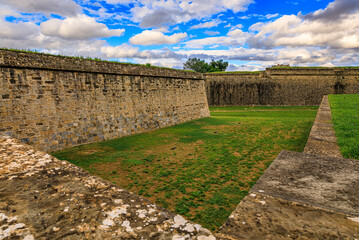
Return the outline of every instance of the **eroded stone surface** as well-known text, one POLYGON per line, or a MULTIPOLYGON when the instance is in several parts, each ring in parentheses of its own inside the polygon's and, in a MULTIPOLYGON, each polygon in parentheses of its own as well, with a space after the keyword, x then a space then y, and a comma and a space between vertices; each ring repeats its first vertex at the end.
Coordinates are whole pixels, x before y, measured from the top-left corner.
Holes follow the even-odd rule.
POLYGON ((238 239, 259 240, 257 239, 266 240, 299 239, 303 240, 316 239, 343 239, 354 240, 359 238, 359 222, 355 221, 348 215, 311 206, 268 196, 264 194, 251 192, 248 196, 243 199, 236 209, 221 228, 218 237, 228 240, 238 239))
POLYGON ((320 156, 286 151, 282 151, 271 165, 265 172, 251 190, 257 192, 288 200, 307 204, 359 216, 359 161, 347 159, 320 156))
POLYGON ((210 239, 214 236, 206 229, 197 224, 193 224, 182 217, 151 203, 151 202, 97 177, 92 176, 87 172, 67 162, 59 160, 43 152, 33 150, 31 146, 23 145, 19 141, 6 137, 0 137, 0 239, 130 239, 210 239))

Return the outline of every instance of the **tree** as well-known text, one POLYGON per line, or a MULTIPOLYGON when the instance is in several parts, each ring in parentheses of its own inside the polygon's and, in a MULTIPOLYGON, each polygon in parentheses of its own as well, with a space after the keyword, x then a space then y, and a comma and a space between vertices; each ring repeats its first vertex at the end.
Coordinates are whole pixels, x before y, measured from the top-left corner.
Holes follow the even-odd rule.
POLYGON ((184 64, 184 68, 182 69, 188 70, 192 70, 196 72, 204 73, 209 71, 209 67, 207 63, 205 61, 198 58, 189 58, 184 64))
POLYGON ((192 70, 196 72, 204 73, 211 72, 225 71, 228 66, 228 62, 224 62, 223 60, 214 61, 213 59, 209 64, 203 60, 202 60, 198 58, 189 58, 184 64, 183 70, 192 70))
POLYGON ((224 62, 222 59, 217 61, 212 60, 210 64, 211 69, 210 72, 216 72, 221 71, 219 72, 225 71, 228 66, 228 62, 224 62))

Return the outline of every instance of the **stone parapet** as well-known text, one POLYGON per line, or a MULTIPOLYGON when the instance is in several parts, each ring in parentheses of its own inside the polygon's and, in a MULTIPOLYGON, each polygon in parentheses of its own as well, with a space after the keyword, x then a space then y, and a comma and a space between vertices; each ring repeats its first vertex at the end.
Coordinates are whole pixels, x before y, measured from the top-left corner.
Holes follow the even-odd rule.
POLYGON ((166 68, 152 67, 148 67, 141 65, 121 63, 105 61, 98 61, 85 59, 74 57, 60 56, 27 52, 4 50, 0 50, 0 67, 22 68, 31 69, 54 70, 63 71, 78 72, 110 74, 157 77, 168 78, 193 79, 203 79, 203 75, 195 72, 185 71, 166 68))

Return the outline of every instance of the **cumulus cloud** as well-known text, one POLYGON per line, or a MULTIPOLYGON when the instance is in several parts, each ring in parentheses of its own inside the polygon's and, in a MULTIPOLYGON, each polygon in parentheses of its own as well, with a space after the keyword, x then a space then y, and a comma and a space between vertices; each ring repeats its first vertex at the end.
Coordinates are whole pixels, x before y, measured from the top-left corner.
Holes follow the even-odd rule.
MULTIPOLYGON (((317 47, 305 47, 291 48, 293 47, 270 49, 251 49, 240 47, 236 48, 232 48, 227 50, 180 50, 175 53, 190 57, 197 57, 208 60, 215 59, 224 59, 228 61, 245 61, 252 65, 262 66, 261 69, 277 64, 289 64, 293 66, 324 66, 330 63, 336 66, 343 66, 348 65, 348 61, 352 64, 359 64, 359 58, 357 53, 353 50, 325 49, 321 49, 317 47)), ((252 70, 249 66, 247 70, 252 70)), ((242 70, 245 70, 243 67, 242 70)))
POLYGON ((220 32, 216 31, 204 31, 205 34, 208 35, 212 36, 220 34, 220 32))
POLYGON ((60 0, 62 1, 54 0, 0 0, 0 3, 10 6, 21 12, 30 13, 35 13, 52 14, 52 13, 64 16, 73 16, 81 12, 81 7, 72 0, 60 0))
POLYGON ((101 54, 106 58, 132 58, 137 56, 138 58, 139 51, 140 53, 139 48, 131 46, 132 45, 127 44, 123 44, 115 47, 111 46, 105 46, 101 47, 101 54))
POLYGON ((278 17, 280 15, 277 13, 275 14, 268 14, 264 16, 266 19, 270 19, 278 17))
POLYGON ((131 9, 132 19, 135 22, 139 22, 141 27, 156 27, 168 24, 180 23, 187 22, 193 19, 202 19, 224 11, 231 10, 234 12, 244 11, 247 9, 248 5, 254 2, 253 0, 198 0, 194 1, 190 0, 158 0, 154 1, 150 0, 137 0, 135 7, 131 9))
POLYGON ((104 24, 96 22, 94 18, 89 17, 85 15, 78 15, 75 17, 69 17, 63 20, 59 19, 52 19, 45 22, 41 23, 41 31, 44 35, 60 37, 66 39, 74 39, 81 40, 102 37, 121 36, 125 30, 123 29, 119 29, 111 30, 104 24))
MULTIPOLYGON (((359 8, 350 12, 343 6, 350 0, 337 0, 324 9, 305 16, 300 15, 286 15, 281 17, 274 21, 267 23, 257 23, 251 26, 250 29, 254 34, 247 42, 250 47, 259 48, 271 48, 289 46, 293 47, 304 46, 319 46, 323 48, 335 48, 350 49, 359 48, 359 8), (343 14, 337 16, 337 21, 333 21, 329 25, 327 21, 321 21, 324 19, 331 16, 332 12, 343 14)), ((353 5, 353 9, 356 9, 355 5, 353 5)))
POLYGON ((333 21, 337 21, 344 17, 353 13, 358 12, 359 8, 359 1, 357 0, 336 0, 336 1, 329 3, 329 5, 324 9, 319 10, 304 16, 304 19, 311 20, 333 21))
POLYGON ((190 27, 190 29, 194 29, 209 28, 215 27, 219 25, 219 22, 217 21, 210 21, 212 22, 199 23, 201 24, 194 25, 190 27))
POLYGON ((179 42, 183 39, 187 37, 187 33, 177 33, 169 36, 164 34, 160 31, 158 29, 154 30, 146 30, 141 33, 134 36, 129 39, 130 43, 136 45, 154 45, 171 44, 175 44, 179 42))
POLYGON ((0 39, 9 39, 18 40, 25 39, 34 35, 38 33, 38 27, 36 24, 29 22, 22 22, 16 23, 8 22, 2 19, 0 19, 0 26, 1 24, 0 33, 0 39))
POLYGON ((132 0, 106 0, 104 1, 108 4, 118 5, 116 4, 126 5, 134 1, 132 0))
POLYGON ((185 43, 187 48, 202 48, 206 46, 216 45, 229 46, 233 46, 231 47, 237 46, 244 45, 248 38, 249 38, 250 34, 242 31, 243 30, 237 29, 233 29, 235 30, 230 30, 227 34, 227 36, 213 37, 204 38, 200 39, 196 39, 188 41, 185 43))

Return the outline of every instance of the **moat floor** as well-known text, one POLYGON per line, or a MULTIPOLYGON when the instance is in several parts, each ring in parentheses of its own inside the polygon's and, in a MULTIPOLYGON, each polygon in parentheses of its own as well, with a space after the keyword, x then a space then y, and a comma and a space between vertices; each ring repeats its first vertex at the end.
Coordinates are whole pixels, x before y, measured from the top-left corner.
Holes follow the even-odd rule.
POLYGON ((216 107, 211 109, 211 117, 143 134, 136 135, 95 144, 84 145, 52 154, 60 159, 69 161, 100 177, 142 196, 165 208, 177 213, 212 230, 216 230, 221 226, 265 170, 283 149, 302 152, 316 114, 317 107, 216 107))

